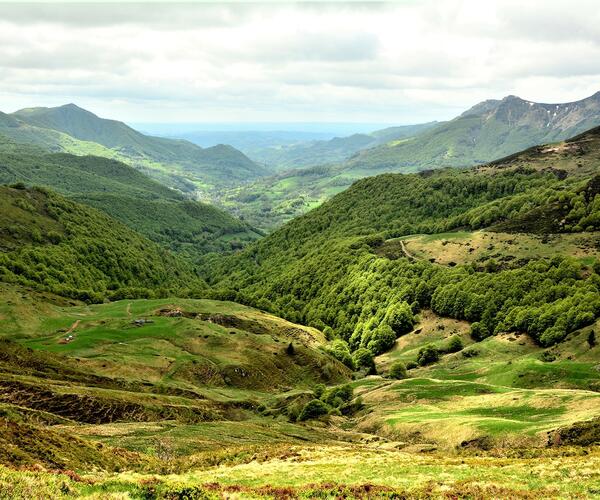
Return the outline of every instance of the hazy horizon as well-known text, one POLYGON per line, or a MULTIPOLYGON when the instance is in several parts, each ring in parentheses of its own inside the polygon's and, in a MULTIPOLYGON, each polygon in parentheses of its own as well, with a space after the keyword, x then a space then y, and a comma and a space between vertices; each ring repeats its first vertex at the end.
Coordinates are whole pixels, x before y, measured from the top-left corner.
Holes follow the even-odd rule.
POLYGON ((0 109, 6 112, 30 106, 57 106, 71 101, 101 116, 133 123, 197 123, 268 122, 408 124, 450 119, 479 101, 514 94, 535 102, 564 102, 578 100, 594 93, 600 86, 600 37, 597 30, 600 14, 596 1, 545 1, 544 8, 511 0, 482 2, 470 0, 422 1, 386 3, 196 3, 56 4, 0 3, 0 109))

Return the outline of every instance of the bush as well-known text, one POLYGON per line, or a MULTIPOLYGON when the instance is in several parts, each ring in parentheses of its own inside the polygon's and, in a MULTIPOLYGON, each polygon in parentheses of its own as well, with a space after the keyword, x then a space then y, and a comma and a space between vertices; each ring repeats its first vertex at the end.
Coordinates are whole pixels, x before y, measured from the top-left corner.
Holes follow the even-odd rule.
POLYGON ((462 340, 458 335, 453 335, 450 339, 447 348, 447 352, 452 353, 454 353, 462 350, 464 347, 462 340))
POLYGON ((592 329, 589 333, 587 340, 588 344, 590 347, 591 348, 595 347, 597 342, 596 339, 595 331, 593 330, 592 329))
POLYGON ((399 379, 403 379, 407 377, 407 368, 405 364, 399 361, 396 361, 391 367, 389 371, 389 376, 390 378, 399 379))
POLYGON ((418 364, 414 361, 409 361, 406 365, 407 370, 409 370, 414 369, 418 367, 418 364))
POLYGON ((322 397, 326 390, 326 386, 323 384, 317 384, 314 388, 313 392, 314 396, 316 399, 320 399, 322 397))
POLYGON ((339 406, 344 403, 350 401, 353 397, 353 390, 351 386, 347 384, 335 387, 330 389, 327 393, 323 395, 321 399, 331 406, 339 406))
POLYGON ((470 358, 475 357, 479 355, 479 351, 478 350, 474 348, 469 348, 471 349, 466 349, 461 352, 462 356, 466 358, 470 358))
POLYGON ((354 369, 354 365, 352 357, 347 343, 340 339, 336 339, 332 343, 325 347, 325 351, 336 359, 352 369, 354 369))
POLYGON ((359 348, 354 352, 352 356, 354 364, 357 369, 361 369, 362 368, 367 369, 369 373, 375 372, 375 366, 373 354, 369 349, 363 348, 359 348))
POLYGON ((322 331, 327 341, 332 341, 335 335, 333 329, 329 326, 325 326, 322 331))
POLYGON ((381 354, 392 348, 396 340, 396 336, 391 327, 387 324, 382 324, 373 331, 370 339, 366 347, 375 355, 381 354))
POLYGON ((304 421, 321 417, 329 413, 329 408, 324 402, 319 399, 313 399, 306 404, 300 413, 298 417, 298 421, 304 421))
POLYGON ((417 358, 417 362, 420 366, 424 366, 439 361, 439 350, 434 346, 430 344, 420 349, 417 358))

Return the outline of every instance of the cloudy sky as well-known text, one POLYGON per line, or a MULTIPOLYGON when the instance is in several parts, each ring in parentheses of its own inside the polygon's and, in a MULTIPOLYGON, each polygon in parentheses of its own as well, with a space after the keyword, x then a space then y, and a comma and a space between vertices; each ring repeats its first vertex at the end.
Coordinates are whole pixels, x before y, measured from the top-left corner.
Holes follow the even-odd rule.
POLYGON ((563 102, 580 99, 600 90, 600 11, 597 0, 410 0, 392 3, 218 3, 46 4, 0 3, 0 109, 6 112, 29 106, 54 106, 72 101, 103 116, 134 122, 252 122, 269 121, 407 123, 450 118, 479 101, 513 94, 539 102, 563 102))

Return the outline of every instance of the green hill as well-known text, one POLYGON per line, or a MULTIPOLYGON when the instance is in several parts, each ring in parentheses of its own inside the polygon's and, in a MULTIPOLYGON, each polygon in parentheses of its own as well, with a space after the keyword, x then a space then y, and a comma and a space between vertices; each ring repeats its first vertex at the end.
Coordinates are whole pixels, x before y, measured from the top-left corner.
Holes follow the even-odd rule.
POLYGON ((103 119, 73 104, 52 108, 28 108, 9 115, 0 115, 0 132, 18 142, 36 144, 50 150, 83 155, 94 155, 117 159, 124 161, 165 183, 183 191, 193 191, 197 189, 205 192, 216 186, 225 186, 257 178, 268 173, 266 169, 256 164, 235 148, 222 145, 204 149, 186 141, 147 136, 118 121, 103 119))
POLYGON ((394 344, 395 336, 411 326, 412 316, 421 308, 432 307, 436 313, 472 322, 475 336, 481 338, 507 331, 526 331, 542 346, 558 343, 572 332, 595 321, 599 314, 597 266, 594 256, 574 258, 574 249, 566 244, 564 253, 553 258, 529 256, 519 259, 494 251, 482 261, 443 265, 405 255, 400 237, 422 233, 433 235, 457 230, 470 231, 482 229, 518 235, 523 232, 542 235, 551 233, 586 234, 600 230, 598 167, 600 133, 596 128, 572 142, 540 148, 535 156, 529 151, 505 164, 469 170, 442 170, 408 175, 390 174, 364 179, 309 213, 298 218, 242 252, 210 267, 209 281, 231 297, 246 303, 258 304, 295 321, 331 328, 353 348, 366 347, 378 354, 394 344), (402 317, 402 325, 395 325, 393 317, 402 317))
POLYGON ((395 140, 399 140, 415 136, 435 126, 436 122, 422 124, 392 127, 380 130, 367 134, 355 134, 345 137, 336 137, 332 139, 302 142, 295 144, 257 149, 252 152, 251 157, 257 161, 271 165, 279 170, 307 167, 326 164, 343 162, 359 151, 395 140))
POLYGON ((29 185, 46 186, 86 204, 96 207, 156 242, 175 251, 184 253, 195 260, 209 251, 224 251, 238 248, 260 236, 252 228, 224 212, 204 203, 187 200, 179 193, 156 182, 140 172, 118 161, 92 156, 78 156, 61 153, 50 154, 33 146, 19 145, 0 136, 0 183, 8 184, 22 181, 29 185))
POLYGON ((15 187, 0 187, 0 246, 3 251, 0 257, 0 280, 50 291, 62 295, 92 301, 102 301, 105 297, 142 296, 157 294, 187 293, 191 290, 200 291, 206 287, 196 275, 191 266, 122 224, 99 211, 66 199, 42 188, 27 189, 20 184, 15 187))
POLYGON ((258 180, 251 184, 231 189, 218 201, 225 208, 264 230, 270 230, 316 206, 347 188, 357 179, 388 172, 408 173, 446 167, 463 167, 486 163, 536 145, 562 140, 574 136, 600 124, 600 92, 578 102, 559 104, 545 104, 535 103, 512 96, 499 100, 491 100, 480 103, 451 121, 438 123, 411 136, 389 137, 384 129, 378 139, 384 143, 358 151, 348 160, 331 165, 297 170, 258 180))

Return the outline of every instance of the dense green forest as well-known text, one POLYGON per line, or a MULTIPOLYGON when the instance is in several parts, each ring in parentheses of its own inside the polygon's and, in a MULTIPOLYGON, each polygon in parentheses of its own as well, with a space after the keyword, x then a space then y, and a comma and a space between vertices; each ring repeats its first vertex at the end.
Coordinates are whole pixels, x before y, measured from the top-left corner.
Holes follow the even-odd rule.
POLYGON ((5 137, 0 136, 0 183, 24 182, 29 186, 47 186, 78 201, 98 208, 154 241, 169 249, 185 254, 193 260, 210 251, 228 251, 239 248, 260 236, 254 229, 221 210, 204 203, 188 200, 181 194, 155 181, 133 168, 118 161, 94 156, 78 156, 61 153, 48 153, 37 147, 17 144, 5 137))
POLYGON ((191 265, 101 212, 66 199, 42 188, 27 189, 23 184, 0 187, 0 281, 15 283, 58 294, 91 302, 100 302, 107 299, 197 294, 205 289, 205 285, 191 265))
POLYGON ((587 160, 593 163, 597 149, 588 146, 598 137, 598 130, 583 139, 590 149, 565 158, 550 158, 557 163, 568 161, 571 171, 547 168, 548 154, 527 162, 528 166, 488 168, 476 170, 447 170, 408 175, 388 174, 361 180, 317 209, 293 221, 241 253, 212 263, 206 276, 220 296, 259 306, 296 321, 330 329, 353 349, 367 348, 377 354, 391 348, 397 336, 411 329, 414 316, 422 308, 431 308, 440 315, 472 321, 472 336, 480 339, 504 331, 527 331, 540 345, 551 345, 563 339, 570 332, 594 322, 600 314, 600 266, 563 256, 510 265, 491 259, 485 262, 444 266, 408 258, 390 259, 378 255, 378 247, 391 239, 418 233, 436 234, 457 229, 470 230, 485 228, 510 232, 547 233, 594 231, 600 230, 600 179, 583 166, 587 160))

